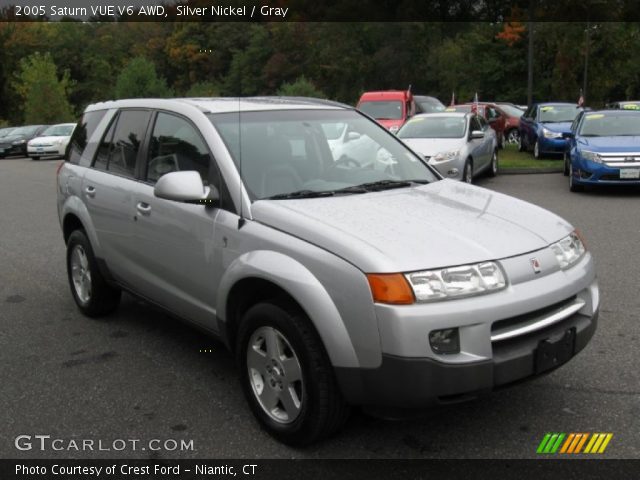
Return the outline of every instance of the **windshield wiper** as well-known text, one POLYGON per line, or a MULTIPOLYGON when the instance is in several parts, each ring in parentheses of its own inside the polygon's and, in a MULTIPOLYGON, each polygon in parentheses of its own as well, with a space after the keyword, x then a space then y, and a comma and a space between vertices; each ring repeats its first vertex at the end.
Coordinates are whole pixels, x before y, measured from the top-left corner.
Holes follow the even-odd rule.
POLYGON ((364 183, 356 186, 362 188, 363 188, 369 191, 378 191, 390 189, 407 187, 413 184, 425 184, 430 183, 426 180, 382 180, 374 182, 364 183))
POLYGON ((264 198, 269 200, 290 199, 315 198, 326 197, 342 194, 354 194, 367 193, 368 190, 359 186, 351 186, 340 189, 323 191, 303 190, 288 193, 278 194, 264 198))

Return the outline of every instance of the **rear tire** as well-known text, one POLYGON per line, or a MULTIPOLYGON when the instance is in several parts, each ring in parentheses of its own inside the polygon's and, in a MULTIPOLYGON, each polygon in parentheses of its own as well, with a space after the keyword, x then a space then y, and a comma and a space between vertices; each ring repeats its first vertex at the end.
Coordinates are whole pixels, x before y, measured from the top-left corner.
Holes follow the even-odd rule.
POLYGON ((333 369, 319 337, 306 316, 298 307, 286 302, 272 303, 259 303, 250 308, 243 316, 239 330, 236 352, 243 391, 251 409, 263 428, 279 441, 292 446, 304 446, 328 437, 339 429, 348 417, 349 409, 336 382, 333 369))
POLYGON ((115 310, 119 304, 121 296, 120 290, 109 285, 100 272, 89 240, 83 230, 75 230, 70 236, 67 243, 67 270, 69 283, 73 297, 79 309, 86 315, 90 317, 97 317, 105 315, 115 310))

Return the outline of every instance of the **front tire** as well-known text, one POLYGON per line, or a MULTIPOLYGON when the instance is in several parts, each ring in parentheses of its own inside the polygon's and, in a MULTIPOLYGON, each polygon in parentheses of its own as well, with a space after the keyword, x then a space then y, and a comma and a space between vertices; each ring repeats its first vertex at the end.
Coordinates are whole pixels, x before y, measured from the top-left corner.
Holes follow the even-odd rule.
POLYGON ((36 160, 36 161, 40 159, 40 157, 38 156, 32 156, 31 158, 32 160, 36 160))
POLYGON ((249 309, 243 317, 240 325, 236 350, 243 391, 251 409, 263 428, 279 441, 292 446, 304 446, 328 437, 340 428, 348 417, 349 409, 338 387, 332 367, 320 339, 305 314, 295 306, 283 303, 259 303, 249 309))
POLYGON ((569 176, 569 168, 570 158, 569 156, 565 151, 564 156, 564 162, 563 175, 565 176, 569 176))
POLYGON ((473 165, 471 159, 467 159, 464 167, 462 177, 462 181, 466 183, 471 184, 473 183, 473 165))
POLYGON ((97 317, 105 315, 115 310, 120 303, 121 291, 109 285, 100 272, 90 243, 84 231, 76 230, 70 236, 67 243, 67 270, 69 283, 73 297, 79 309, 86 315, 90 317, 97 317))
POLYGON ((491 161, 490 167, 488 172, 488 176, 492 177, 496 177, 498 173, 499 163, 498 155, 498 151, 494 150, 491 161))
POLYGON ((533 155, 535 159, 540 159, 542 156, 540 152, 539 141, 536 139, 533 150, 533 155))
POLYGON ((573 168, 571 164, 569 166, 569 175, 568 173, 569 181, 569 188, 571 192, 579 192, 584 190, 584 186, 575 183, 573 172, 573 168))
POLYGON ((524 144, 524 140, 523 136, 519 134, 518 137, 518 151, 520 152, 524 152, 526 149, 524 144))

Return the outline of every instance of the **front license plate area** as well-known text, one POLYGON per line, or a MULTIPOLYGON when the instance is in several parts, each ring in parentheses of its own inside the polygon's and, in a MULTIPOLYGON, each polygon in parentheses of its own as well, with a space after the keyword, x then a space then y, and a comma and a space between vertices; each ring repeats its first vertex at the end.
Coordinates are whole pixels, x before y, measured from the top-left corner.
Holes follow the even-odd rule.
POLYGON ((620 179, 640 179, 640 169, 620 169, 620 179))
POLYGON ((543 340, 539 343, 535 353, 535 373, 538 374, 554 368, 567 362, 575 354, 575 343, 576 331, 574 327, 565 331, 564 335, 559 340, 553 341, 549 339, 543 340))

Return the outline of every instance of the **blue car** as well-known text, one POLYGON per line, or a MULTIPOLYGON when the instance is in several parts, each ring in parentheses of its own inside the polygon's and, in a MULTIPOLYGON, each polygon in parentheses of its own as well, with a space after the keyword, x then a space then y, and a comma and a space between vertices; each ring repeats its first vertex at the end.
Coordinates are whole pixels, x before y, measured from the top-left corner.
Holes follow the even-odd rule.
POLYGON ((568 143, 564 134, 569 133, 572 123, 582 108, 575 104, 567 103, 538 103, 530 106, 520 119, 519 132, 520 136, 518 146, 519 151, 533 151, 534 157, 539 158, 546 154, 563 154, 567 151, 568 143))
POLYGON ((565 160, 565 174, 569 176, 569 186, 571 191, 578 191, 589 185, 601 185, 640 184, 640 111, 628 110, 604 110, 583 112, 572 125, 572 131, 565 135, 569 142, 569 150, 565 160))

